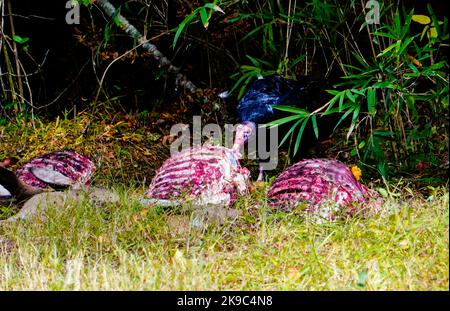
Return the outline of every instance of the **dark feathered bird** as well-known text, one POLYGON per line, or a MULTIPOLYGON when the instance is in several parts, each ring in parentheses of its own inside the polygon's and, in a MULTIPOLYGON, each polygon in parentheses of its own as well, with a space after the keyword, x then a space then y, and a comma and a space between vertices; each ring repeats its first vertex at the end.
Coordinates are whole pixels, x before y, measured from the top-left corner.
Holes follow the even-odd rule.
MULTIPOLYGON (((287 113, 274 108, 275 105, 291 106, 303 109, 311 112, 324 105, 330 99, 330 95, 325 91, 331 87, 325 79, 306 76, 301 77, 297 80, 286 79, 278 75, 274 75, 261 79, 255 81, 249 88, 238 104, 237 109, 240 124, 238 128, 244 136, 244 142, 248 141, 251 136, 255 134, 258 126, 279 119, 288 115, 287 113)), ((302 143, 303 150, 306 145, 310 146, 318 141, 310 124, 303 134, 302 143)), ((327 136, 331 134, 333 128, 330 126, 330 122, 319 122, 319 138, 327 136)), ((279 132, 280 142, 292 124, 280 127, 279 132)))
POLYGON ((298 80, 290 80, 276 75, 265 78, 256 80, 249 88, 245 94, 241 99, 237 108, 240 122, 252 122, 256 124, 263 124, 273 120, 280 115, 279 111, 273 108, 274 105, 284 105, 293 106, 308 110, 316 108, 320 105, 325 104, 329 97, 325 91, 329 86, 325 79, 318 79, 310 77, 302 77, 298 80))

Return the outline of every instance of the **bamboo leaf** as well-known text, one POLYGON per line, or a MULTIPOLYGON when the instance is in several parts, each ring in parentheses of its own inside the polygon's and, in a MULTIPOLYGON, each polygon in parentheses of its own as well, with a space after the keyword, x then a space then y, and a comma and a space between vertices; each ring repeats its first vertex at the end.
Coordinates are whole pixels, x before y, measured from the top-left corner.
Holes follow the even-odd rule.
POLYGON ((394 89, 395 87, 392 83, 391 81, 383 81, 381 82, 377 82, 374 84, 372 86, 373 89, 381 88, 385 88, 394 89))
POLYGON ((353 112, 352 123, 352 124, 356 124, 356 122, 359 116, 360 111, 360 107, 358 106, 356 106, 353 112))
POLYGON ((208 28, 209 22, 208 13, 207 13, 205 8, 203 7, 199 9, 201 20, 204 27, 206 29, 208 28))
POLYGON ((292 127, 291 127, 282 140, 279 145, 280 146, 284 145, 283 144, 295 129, 300 123, 303 119, 298 120, 292 127))
POLYGON ((346 93, 344 92, 342 92, 339 96, 339 111, 342 111, 343 107, 344 97, 346 93))
POLYGON ((261 64, 263 64, 269 67, 272 67, 272 63, 271 65, 269 62, 253 57, 249 55, 246 55, 246 56, 253 64, 259 68, 263 65, 261 64))
POLYGON ((340 119, 334 128, 333 131, 335 131, 343 120, 346 119, 347 116, 352 112, 353 112, 353 110, 349 110, 347 111, 346 111, 342 117, 340 119))
POLYGON ((367 68, 368 66, 367 62, 359 55, 354 52, 353 50, 351 53, 364 68, 367 68))
MULTIPOLYGON (((265 28, 267 24, 264 24, 255 28, 246 35, 239 41, 242 42, 248 39, 258 32, 262 30, 264 30, 264 28, 265 28)), ((275 23, 274 21, 269 24, 275 23)))
POLYGON ((375 105, 376 107, 376 94, 375 89, 371 88, 368 88, 367 91, 367 100, 368 110, 369 114, 374 115, 376 112, 375 105))
POLYGON ((259 67, 247 65, 243 65, 242 64, 241 69, 248 71, 260 71, 261 69, 259 67))
POLYGON ((275 120, 268 123, 267 122, 267 126, 268 126, 271 128, 287 123, 291 121, 299 119, 304 117, 300 115, 293 115, 291 116, 290 116, 275 120))
POLYGON ((403 43, 398 51, 398 53, 400 56, 403 52, 414 39, 414 37, 410 37, 406 39, 404 43, 403 43))
POLYGON ((238 96, 239 100, 244 95, 247 85, 253 80, 255 76, 259 74, 258 72, 251 72, 247 77, 245 81, 243 86, 240 90, 238 96))
POLYGON ((347 89, 346 91, 345 89, 345 94, 348 99, 352 102, 355 103, 356 97, 352 92, 352 90, 347 89))
POLYGON ((273 108, 277 109, 277 110, 294 113, 298 115, 300 115, 304 117, 309 115, 310 113, 306 110, 299 108, 290 106, 280 105, 273 105, 273 108))
POLYGON ((316 115, 312 115, 312 123, 315 135, 318 140, 319 138, 319 134, 317 122, 316 117, 316 115))
POLYGON ((429 31, 430 32, 427 32, 428 39, 429 38, 437 38, 438 36, 438 35, 437 31, 435 27, 431 27, 429 31))
POLYGON ((440 37, 444 34, 442 34, 442 30, 446 28, 441 28, 440 26, 442 22, 440 22, 438 21, 436 16, 430 4, 428 2, 427 7, 429 12, 432 20, 435 31, 433 31, 433 33, 436 32, 436 37, 440 37))
POLYGON ((246 77, 248 76, 244 75, 243 76, 239 78, 235 84, 234 84, 229 93, 230 93, 230 94, 234 92, 237 87, 242 83, 245 78, 246 80, 246 77))
POLYGON ((23 44, 29 41, 29 37, 22 37, 18 35, 14 34, 12 37, 14 41, 20 44, 23 44))
POLYGON ((401 42, 399 39, 396 43, 392 44, 385 49, 380 53, 376 56, 379 57, 380 57, 384 55, 388 52, 397 47, 401 42))
POLYGON ((430 27, 429 25, 428 25, 424 27, 420 37, 420 41, 422 41, 422 40, 426 34, 427 34, 430 27))
POLYGON ((342 92, 327 90, 330 94, 335 94, 332 99, 329 100, 327 104, 328 105, 327 109, 323 112, 323 115, 325 115, 329 114, 332 109, 333 108, 336 101, 338 100, 341 93, 342 92))
POLYGON ((195 16, 195 11, 192 13, 183 20, 179 25, 175 34, 172 46, 175 47, 179 37, 188 23, 190 23, 195 16))
POLYGON ((396 40, 396 37, 393 35, 388 33, 382 32, 376 32, 373 34, 378 36, 385 37, 395 40, 396 40))
POLYGON ((305 118, 303 121, 298 134, 297 137, 294 149, 294 156, 296 155, 299 149, 301 140, 304 130, 309 118, 305 118))

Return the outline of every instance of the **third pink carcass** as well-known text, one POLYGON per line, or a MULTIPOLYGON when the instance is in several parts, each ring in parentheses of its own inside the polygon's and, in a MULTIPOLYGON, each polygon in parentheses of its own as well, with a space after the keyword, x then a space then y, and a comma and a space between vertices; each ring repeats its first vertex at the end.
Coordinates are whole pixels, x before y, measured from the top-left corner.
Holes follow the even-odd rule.
POLYGON ((323 211, 322 207, 330 204, 334 206, 334 210, 327 209, 323 216, 333 218, 340 210, 344 208, 348 214, 354 214, 366 206, 375 207, 379 204, 373 201, 374 198, 379 199, 377 194, 360 183, 355 177, 350 169, 343 163, 339 161, 331 159, 305 159, 291 166, 278 176, 269 189, 268 196, 271 206, 280 210, 289 211, 294 209, 304 202, 304 211, 311 212, 319 212, 323 211))

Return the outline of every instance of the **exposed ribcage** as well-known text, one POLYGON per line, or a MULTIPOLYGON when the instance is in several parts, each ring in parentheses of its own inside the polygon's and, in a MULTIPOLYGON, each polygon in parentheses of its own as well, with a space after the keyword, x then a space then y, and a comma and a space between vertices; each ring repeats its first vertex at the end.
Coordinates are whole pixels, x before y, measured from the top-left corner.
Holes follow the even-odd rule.
POLYGON ((239 193, 244 193, 247 189, 247 184, 249 172, 244 168, 242 168, 231 150, 227 148, 216 146, 198 146, 176 154, 164 162, 154 178, 147 193, 148 197, 155 199, 168 200, 172 200, 176 201, 180 199, 189 198, 197 201, 202 204, 206 204, 210 203, 217 204, 231 205, 239 193))
POLYGON ((302 202, 307 203, 307 210, 315 210, 321 204, 328 200, 333 201, 341 205, 347 205, 356 202, 363 203, 370 195, 366 187, 362 185, 357 181, 348 167, 344 164, 336 160, 322 159, 308 159, 299 162, 293 165, 279 175, 269 189, 268 196, 273 206, 285 210, 289 210, 295 207, 302 202))
POLYGON ((48 153, 37 157, 25 164, 22 168, 18 169, 16 173, 19 178, 28 185, 37 188, 45 188, 49 185, 41 179, 37 178, 33 172, 33 170, 40 169, 46 170, 49 175, 59 173, 71 180, 73 184, 89 184, 93 172, 95 168, 91 160, 85 156, 70 150, 62 150, 48 153))

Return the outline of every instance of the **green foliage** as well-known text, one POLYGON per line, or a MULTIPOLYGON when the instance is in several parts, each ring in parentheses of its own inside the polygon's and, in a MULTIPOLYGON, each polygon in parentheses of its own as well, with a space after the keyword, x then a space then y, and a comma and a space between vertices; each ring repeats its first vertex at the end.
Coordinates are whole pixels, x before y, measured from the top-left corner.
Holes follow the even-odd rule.
MULTIPOLYGON (((347 65, 348 70, 347 75, 343 77, 344 81, 337 86, 345 89, 335 93, 324 114, 346 111, 342 118, 352 115, 352 122, 347 134, 347 138, 358 129, 360 123, 365 120, 377 127, 370 128, 366 137, 367 142, 359 148, 363 152, 362 161, 373 160, 384 177, 388 175, 388 162, 392 160, 385 155, 387 149, 399 163, 406 161, 413 151, 422 147, 421 137, 416 134, 424 126, 418 123, 420 117, 416 108, 419 102, 434 107, 429 116, 432 120, 439 121, 446 109, 444 104, 448 102, 448 63, 446 58, 437 57, 440 46, 449 37, 430 37, 429 41, 422 45, 418 43, 420 35, 411 32, 411 21, 413 17, 413 12, 408 13, 395 11, 393 23, 386 22, 378 29, 370 32, 371 38, 376 55, 364 58, 354 52, 355 65, 347 65), (335 106, 339 101, 339 107, 335 106)), ((443 29, 438 33, 447 33, 447 29, 443 29)), ((436 28, 440 29, 442 25, 436 24, 436 28)))
POLYGON ((243 96, 249 84, 257 78, 261 78, 272 75, 279 72, 275 70, 269 69, 273 67, 269 62, 246 55, 246 56, 250 61, 253 65, 245 65, 241 66, 241 71, 231 76, 233 78, 237 78, 237 80, 231 89, 230 94, 239 88, 238 99, 243 96))
MULTIPOLYGON (((424 4, 425 11, 407 11, 395 1, 380 1, 380 24, 367 25, 365 18, 364 1, 310 0, 305 2, 268 0, 243 1, 229 0, 186 0, 178 2, 179 6, 169 6, 167 1, 154 1, 147 5, 137 1, 126 1, 117 6, 136 28, 163 51, 165 56, 188 77, 203 87, 209 83, 210 88, 232 85, 231 91, 239 100, 252 81, 260 77, 276 74, 292 79, 311 74, 328 76, 337 85, 329 92, 333 98, 316 111, 290 110, 283 106, 275 107, 293 115, 269 124, 269 126, 287 125, 291 127, 287 135, 279 139, 283 143, 292 142, 294 154, 302 148, 302 136, 307 126, 313 129, 314 135, 319 136, 321 117, 333 115, 337 116, 337 134, 347 143, 337 146, 344 152, 348 152, 352 161, 365 163, 364 168, 376 168, 385 178, 399 172, 406 172, 422 162, 427 162, 437 170, 442 164, 442 155, 448 150, 448 62, 445 54, 448 50, 448 19, 424 4), (169 21, 178 19, 182 22, 175 28, 169 21)), ((52 58, 41 64, 42 57, 30 54, 28 49, 31 39, 22 33, 3 33, 2 59, 0 63, 3 71, 1 95, 1 122, 17 119, 21 122, 27 121, 32 115, 46 112, 37 108, 59 97, 58 106, 64 106, 65 96, 49 93, 43 101, 36 89, 35 73, 44 72, 52 58), (32 62, 36 67, 25 66, 32 62)), ((76 42, 92 50, 95 55, 96 71, 100 72, 129 46, 129 37, 123 35, 123 30, 114 26, 115 17, 105 27, 103 17, 94 9, 91 21, 77 28, 76 42)), ((140 65, 153 65, 150 56, 137 49, 113 65, 128 61, 129 69, 135 64, 149 70, 141 75, 163 83, 168 72, 166 67, 154 68, 140 65)), ((121 107, 128 107, 131 101, 120 103, 124 93, 131 93, 135 97, 156 92, 127 92, 131 89, 120 80, 104 82, 102 92, 121 107)), ((172 86, 164 83, 164 91, 155 96, 167 97, 172 86)), ((83 103, 76 102, 78 109, 87 107, 87 94, 83 94, 83 103)), ((92 0, 76 0, 83 5, 92 7, 92 0)), ((12 28, 9 20, 5 18, 7 32, 12 28)), ((61 79, 70 81, 75 77, 69 75, 61 79)), ((96 85, 99 80, 92 79, 92 85, 96 85)), ((68 100, 68 105, 74 105, 74 101, 68 100)), ((149 111, 154 107, 144 106, 149 111)))
POLYGON ((219 12, 224 13, 222 9, 217 5, 218 1, 219 0, 215 0, 215 1, 211 3, 207 3, 202 6, 195 9, 188 15, 185 18, 176 28, 175 35, 173 41, 173 47, 175 48, 177 42, 180 36, 188 25, 195 22, 195 20, 200 21, 204 28, 207 29, 209 25, 209 22, 214 12, 219 12))
POLYGON ((318 137, 318 131, 316 119, 316 115, 312 114, 307 111, 303 109, 287 106, 278 105, 274 105, 274 108, 283 111, 293 113, 293 115, 267 123, 269 127, 275 127, 289 122, 296 121, 290 129, 285 135, 279 145, 283 145, 286 140, 291 136, 297 127, 299 127, 298 134, 297 136, 293 153, 294 155, 298 152, 303 132, 309 120, 313 120, 314 130, 316 136, 318 137))
MULTIPOLYGON (((364 11, 355 3, 342 4, 334 1, 322 1, 316 0, 296 9, 290 1, 290 6, 268 1, 253 12, 240 14, 234 21, 251 19, 256 25, 241 41, 262 42, 262 58, 246 56, 253 64, 241 66, 240 71, 232 76, 236 81, 232 90, 239 89, 238 99, 242 96, 248 84, 255 78, 275 73, 291 77, 308 74, 319 60, 311 50, 322 49, 324 55, 331 54, 333 58, 324 57, 325 62, 338 64, 343 78, 335 85, 336 89, 327 91, 334 97, 321 108, 311 112, 300 109, 275 108, 292 113, 292 115, 272 122, 268 126, 277 126, 287 123, 292 124, 287 136, 283 137, 281 144, 285 143, 290 135, 294 138, 294 155, 300 149, 302 132, 308 122, 312 123, 316 137, 319 131, 317 120, 325 115, 339 114, 337 128, 347 119, 351 122, 346 132, 347 141, 353 138, 355 147, 351 150, 350 155, 369 164, 374 164, 385 179, 403 165, 412 166, 411 155, 417 153, 430 158, 438 149, 442 149, 442 141, 430 142, 443 129, 448 128, 445 115, 448 119, 448 61, 444 52, 448 47, 448 21, 446 17, 441 21, 437 19, 432 7, 428 5, 428 15, 415 15, 390 1, 381 3, 381 25, 368 25, 365 21, 364 11), (354 39, 363 32, 369 41, 365 45, 354 39), (417 32, 411 25, 415 23, 424 27, 417 32), (430 131, 425 128, 434 128, 434 134, 430 131), (357 17, 354 12, 362 12, 357 17), (308 58, 308 52, 314 56, 308 58), (296 29, 296 33, 290 31, 296 29)), ((331 65, 327 65, 327 71, 332 70, 331 65)))
POLYGON ((13 35, 13 40, 18 43, 21 44, 23 44, 29 41, 29 37, 22 37, 18 35, 14 34, 16 35, 13 35))
POLYGON ((72 3, 77 3, 86 6, 92 6, 93 3, 92 0, 72 0, 72 3))
POLYGON ((257 45, 260 41, 262 46, 258 46, 262 52, 262 56, 264 59, 246 54, 246 58, 251 61, 251 65, 241 65, 239 71, 230 77, 236 81, 230 91, 230 94, 239 88, 239 92, 237 98, 241 98, 244 93, 247 86, 254 80, 258 78, 276 74, 291 78, 295 76, 295 70, 297 65, 305 61, 305 55, 300 54, 291 59, 288 52, 290 43, 292 27, 296 20, 295 13, 295 9, 291 10, 291 16, 287 11, 284 4, 277 1, 263 1, 264 5, 258 0, 257 11, 250 13, 242 13, 238 16, 234 18, 230 18, 229 21, 234 23, 251 20, 257 24, 254 28, 241 38, 239 43, 243 45, 257 45), (282 27, 287 24, 288 30, 286 34, 282 27))

